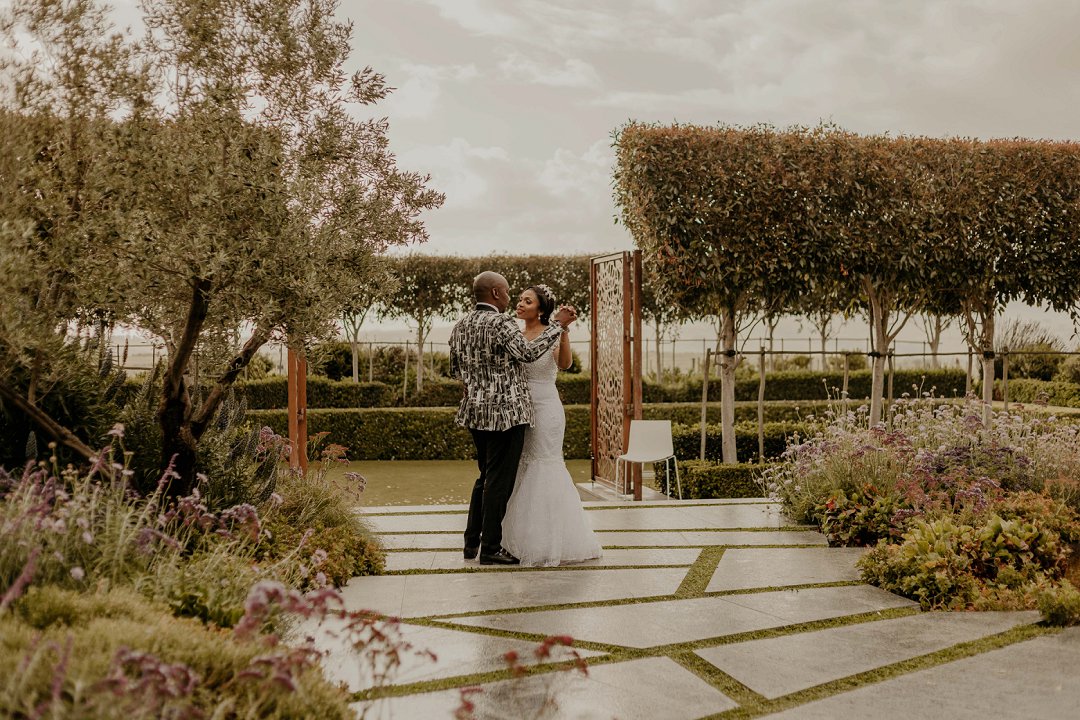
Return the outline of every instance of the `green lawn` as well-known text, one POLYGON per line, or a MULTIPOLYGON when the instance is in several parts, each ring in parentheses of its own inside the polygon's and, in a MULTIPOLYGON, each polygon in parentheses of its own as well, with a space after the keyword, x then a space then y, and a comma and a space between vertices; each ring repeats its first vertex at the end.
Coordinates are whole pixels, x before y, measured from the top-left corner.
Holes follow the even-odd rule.
MULTIPOLYGON (((474 461, 357 461, 335 468, 329 474, 338 479, 347 471, 358 472, 367 479, 366 489, 361 496, 361 504, 367 506, 399 505, 454 504, 467 503, 472 486, 477 476, 477 467, 474 461)), ((569 460, 567 466, 575 482, 587 482, 590 478, 590 460, 569 460)))

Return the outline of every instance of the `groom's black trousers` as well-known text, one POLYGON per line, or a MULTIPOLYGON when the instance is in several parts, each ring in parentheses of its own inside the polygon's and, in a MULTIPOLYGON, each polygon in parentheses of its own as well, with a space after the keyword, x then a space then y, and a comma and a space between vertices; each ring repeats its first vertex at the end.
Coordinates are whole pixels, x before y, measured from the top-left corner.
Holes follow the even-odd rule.
POLYGON ((522 424, 503 431, 493 431, 470 429, 477 451, 477 461, 480 474, 474 485, 471 497, 466 530, 464 537, 466 547, 480 547, 483 554, 494 554, 500 550, 502 539, 502 524, 507 504, 513 489, 524 442, 527 425, 522 424))

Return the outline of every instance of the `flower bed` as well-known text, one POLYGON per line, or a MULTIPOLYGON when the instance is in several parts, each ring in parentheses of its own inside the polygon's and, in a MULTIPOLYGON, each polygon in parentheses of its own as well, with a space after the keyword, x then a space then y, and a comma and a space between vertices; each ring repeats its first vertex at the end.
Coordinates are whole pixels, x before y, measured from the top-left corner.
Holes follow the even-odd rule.
POLYGON ((1080 536, 1080 428, 1054 419, 996 413, 990 428, 983 428, 981 404, 937 405, 924 401, 903 401, 898 404, 890 429, 880 426, 868 429, 864 409, 846 414, 829 412, 812 425, 808 439, 787 449, 781 462, 765 472, 766 484, 794 521, 817 524, 832 544, 874 547, 859 563, 865 580, 919 601, 925 608, 976 609, 1035 608, 1040 602, 1054 606, 1043 611, 1060 621, 1077 622, 1075 588, 1066 580, 1080 536))

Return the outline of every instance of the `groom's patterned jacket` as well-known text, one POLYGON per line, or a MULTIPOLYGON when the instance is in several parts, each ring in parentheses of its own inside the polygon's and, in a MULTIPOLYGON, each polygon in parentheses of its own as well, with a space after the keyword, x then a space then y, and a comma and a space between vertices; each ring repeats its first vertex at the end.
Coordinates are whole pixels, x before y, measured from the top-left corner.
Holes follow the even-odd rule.
POLYGON ((456 423, 464 427, 482 430, 502 431, 521 424, 532 425, 532 406, 524 371, 524 364, 535 361, 555 345, 563 328, 553 321, 532 343, 525 339, 516 322, 507 315, 486 304, 479 304, 456 324, 450 336, 450 371, 452 376, 462 380, 465 386, 465 393, 456 416, 456 423))

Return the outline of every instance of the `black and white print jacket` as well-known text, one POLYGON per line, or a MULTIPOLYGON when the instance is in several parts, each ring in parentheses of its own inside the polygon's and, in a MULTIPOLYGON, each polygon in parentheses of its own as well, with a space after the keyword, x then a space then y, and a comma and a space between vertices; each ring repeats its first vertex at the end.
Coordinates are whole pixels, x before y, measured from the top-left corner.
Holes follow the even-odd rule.
POLYGON ((532 424, 532 406, 523 366, 538 359, 557 343, 563 328, 557 323, 552 323, 533 341, 526 340, 514 320, 489 305, 478 304, 475 309, 457 323, 450 336, 450 371, 452 376, 464 381, 465 393, 456 416, 456 423, 463 427, 484 430, 501 431, 520 424, 532 424))

